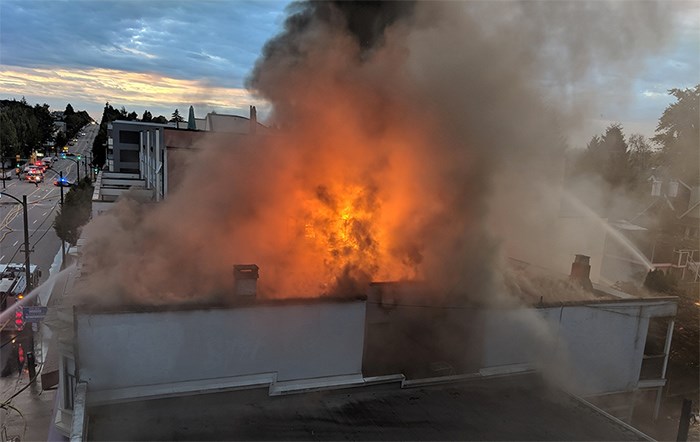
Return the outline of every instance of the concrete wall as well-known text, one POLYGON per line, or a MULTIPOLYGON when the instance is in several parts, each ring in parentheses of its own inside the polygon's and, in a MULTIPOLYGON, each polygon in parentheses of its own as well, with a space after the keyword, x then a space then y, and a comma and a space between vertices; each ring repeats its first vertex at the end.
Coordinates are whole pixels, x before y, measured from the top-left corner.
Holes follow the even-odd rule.
POLYGON ((223 378, 275 372, 278 381, 283 381, 357 374, 361 372, 364 330, 365 301, 343 302, 308 302, 292 304, 246 306, 241 308, 137 313, 78 313, 76 318, 79 374, 80 381, 88 382, 90 391, 223 378))
POLYGON ((368 295, 366 337, 363 371, 365 375, 374 376, 402 373, 410 379, 438 376, 447 370, 451 374, 480 372, 484 374, 506 373, 531 368, 541 370, 548 378, 558 380, 580 394, 628 391, 638 388, 650 318, 675 316, 677 308, 675 299, 656 298, 642 299, 637 298, 606 300, 594 299, 557 305, 487 308, 466 305, 445 309, 438 304, 432 305, 423 288, 417 284, 384 283, 374 284, 368 295))
POLYGON ((482 366, 486 368, 528 363, 567 382, 571 388, 582 394, 591 394, 631 390, 636 388, 641 367, 650 317, 675 315, 676 307, 674 302, 632 300, 606 304, 573 305, 538 309, 502 310, 491 310, 483 312, 484 338, 482 366))

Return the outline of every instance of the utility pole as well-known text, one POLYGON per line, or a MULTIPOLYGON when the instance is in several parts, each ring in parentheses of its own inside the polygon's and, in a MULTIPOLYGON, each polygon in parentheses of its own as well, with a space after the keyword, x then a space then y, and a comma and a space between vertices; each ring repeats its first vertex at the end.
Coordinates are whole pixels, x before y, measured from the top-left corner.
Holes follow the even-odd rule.
MULTIPOLYGON (((64 206, 64 195, 63 184, 64 186, 63 179, 63 172, 59 170, 59 176, 60 198, 60 205, 62 214, 63 216, 64 206)), ((65 242, 62 238, 61 240, 62 252, 62 265, 66 264, 65 263, 65 242)))
POLYGON ((23 195, 22 206, 23 204, 24 226, 24 237, 25 259, 25 274, 27 282, 27 286, 26 293, 29 294, 32 288, 31 283, 30 258, 29 241, 28 220, 27 197, 26 195, 23 195))
MULTIPOLYGON (((24 231, 25 264, 25 271, 26 285, 25 294, 29 295, 33 289, 31 280, 30 261, 29 239, 28 222, 28 215, 27 196, 23 194, 23 199, 24 231)), ((27 362, 29 371, 30 381, 36 377, 34 354, 34 332, 32 326, 28 327, 29 343, 29 349, 27 352, 27 362)))

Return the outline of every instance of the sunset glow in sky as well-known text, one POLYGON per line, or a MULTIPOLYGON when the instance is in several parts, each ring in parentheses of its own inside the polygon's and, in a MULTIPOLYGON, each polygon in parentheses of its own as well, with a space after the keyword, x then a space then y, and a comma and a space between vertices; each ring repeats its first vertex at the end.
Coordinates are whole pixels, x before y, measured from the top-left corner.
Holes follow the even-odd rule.
MULTIPOLYGON (((257 105, 263 120, 269 108, 245 89, 245 82, 266 42, 282 30, 289 1, 140 1, 105 2, 101 1, 43 1, 3 0, 0 4, 0 99, 25 98, 30 104, 47 103, 55 110, 62 110, 69 102, 77 109, 85 109, 98 121, 105 102, 142 114, 144 110, 168 116, 177 108, 182 112, 193 105, 199 118, 213 110, 222 113, 247 114, 249 104, 257 105)), ((588 133, 580 135, 583 140, 612 122, 621 122, 628 133, 639 132, 651 137, 660 114, 672 100, 667 89, 692 87, 700 81, 700 5, 689 1, 680 5, 674 32, 664 51, 645 60, 646 69, 629 79, 629 91, 609 91, 608 106, 587 116, 588 133)))

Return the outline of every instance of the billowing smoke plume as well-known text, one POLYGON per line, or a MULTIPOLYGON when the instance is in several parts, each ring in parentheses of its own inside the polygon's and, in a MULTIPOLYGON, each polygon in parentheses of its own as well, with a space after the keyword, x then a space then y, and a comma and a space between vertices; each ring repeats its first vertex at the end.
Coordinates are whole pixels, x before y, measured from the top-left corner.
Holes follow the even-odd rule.
POLYGON ((418 2, 302 3, 291 5, 284 32, 267 44, 248 85, 273 106, 268 123, 274 129, 262 134, 200 143, 180 187, 154 208, 127 199, 88 226, 87 260, 93 264, 87 291, 105 294, 105 286, 115 287, 126 300, 151 302, 194 299, 231 292, 233 263, 257 263, 261 268, 261 295, 276 297, 358 293, 369 280, 422 279, 446 297, 488 298, 499 278, 499 250, 528 248, 548 233, 543 221, 559 200, 542 193, 560 180, 566 135, 597 96, 593 91, 608 87, 628 88, 625 75, 638 67, 645 54, 661 47, 668 18, 660 5, 648 2, 574 2, 418 2))

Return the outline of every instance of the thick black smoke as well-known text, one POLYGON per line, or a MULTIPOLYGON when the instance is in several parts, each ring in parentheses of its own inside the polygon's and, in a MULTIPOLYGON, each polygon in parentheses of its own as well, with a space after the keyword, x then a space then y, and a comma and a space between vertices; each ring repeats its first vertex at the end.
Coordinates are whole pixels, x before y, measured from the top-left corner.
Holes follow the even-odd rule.
POLYGON ((632 88, 623 82, 641 66, 646 56, 664 45, 669 17, 662 5, 650 2, 529 2, 293 3, 283 32, 268 43, 248 83, 272 108, 269 124, 280 129, 275 135, 206 143, 188 168, 181 186, 163 203, 141 215, 136 227, 127 214, 142 211, 125 202, 122 214, 100 222, 110 232, 97 250, 110 250, 94 274, 146 299, 153 293, 168 293, 167 299, 226 292, 231 286, 230 265, 254 262, 261 266, 261 293, 277 297, 306 296, 359 290, 370 279, 424 279, 435 285, 436 292, 474 299, 491 299, 497 291, 501 251, 530 250, 549 254, 552 206, 558 206, 558 197, 550 192, 559 186, 566 135, 581 124, 580 118, 607 87, 632 88), (148 268, 147 277, 132 278, 139 268, 148 268))
POLYGON ((299 39, 321 23, 328 27, 353 36, 363 53, 383 43, 385 30, 398 20, 410 17, 415 7, 415 1, 312 1, 308 2, 295 2, 289 6, 290 15, 285 22, 285 32, 267 42, 263 49, 263 56, 254 69, 249 85, 256 88, 257 71, 263 67, 265 60, 282 56, 291 56, 303 58, 305 54, 299 39))

